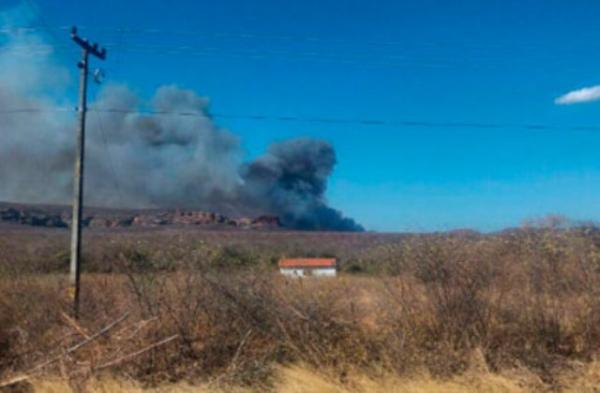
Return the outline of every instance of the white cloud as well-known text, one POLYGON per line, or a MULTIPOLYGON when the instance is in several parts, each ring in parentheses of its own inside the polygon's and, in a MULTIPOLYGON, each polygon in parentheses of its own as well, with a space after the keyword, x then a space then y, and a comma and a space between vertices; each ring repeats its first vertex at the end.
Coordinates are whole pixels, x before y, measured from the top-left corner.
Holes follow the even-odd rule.
POLYGON ((555 103, 559 105, 568 105, 572 104, 590 102, 600 100, 600 84, 595 86, 587 87, 569 92, 555 99, 555 103))

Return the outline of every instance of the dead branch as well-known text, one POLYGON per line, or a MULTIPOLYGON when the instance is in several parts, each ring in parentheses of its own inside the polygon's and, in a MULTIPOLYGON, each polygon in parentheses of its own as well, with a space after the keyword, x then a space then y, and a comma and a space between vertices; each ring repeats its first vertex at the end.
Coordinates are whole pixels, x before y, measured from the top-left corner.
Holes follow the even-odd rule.
POLYGON ((113 366, 136 357, 146 352, 179 338, 179 335, 177 334, 155 343, 140 350, 108 362, 100 365, 95 368, 95 370, 99 370, 113 366))
POLYGON ((91 338, 90 337, 88 333, 72 318, 65 313, 66 312, 61 312, 61 315, 64 320, 75 330, 82 336, 87 339, 91 338))
POLYGON ((56 356, 38 365, 27 371, 22 375, 0 383, 0 387, 12 385, 13 384, 30 378, 32 374, 38 372, 47 366, 59 360, 67 355, 76 351, 100 337, 104 335, 124 320, 129 316, 129 312, 126 313, 93 335, 73 346, 56 356))
POLYGON ((234 370, 236 367, 237 360, 246 342, 251 335, 252 333, 252 329, 249 329, 240 342, 236 351, 232 359, 229 367, 227 368, 230 370, 234 370))

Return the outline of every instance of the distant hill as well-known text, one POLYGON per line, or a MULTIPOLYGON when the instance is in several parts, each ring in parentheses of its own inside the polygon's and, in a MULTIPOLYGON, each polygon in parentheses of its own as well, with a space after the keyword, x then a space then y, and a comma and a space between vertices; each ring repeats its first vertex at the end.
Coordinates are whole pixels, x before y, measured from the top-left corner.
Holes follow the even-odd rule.
MULTIPOLYGON (((226 229, 254 229, 273 230, 283 228, 278 217, 266 215, 252 218, 246 217, 231 218, 217 213, 190 209, 125 209, 85 208, 83 222, 84 226, 92 228, 116 228, 135 227, 146 228, 168 226, 192 226, 213 229, 221 228, 226 229)), ((0 223, 7 224, 54 228, 68 228, 71 221, 71 208, 67 206, 43 205, 35 205, 0 202, 0 223)))

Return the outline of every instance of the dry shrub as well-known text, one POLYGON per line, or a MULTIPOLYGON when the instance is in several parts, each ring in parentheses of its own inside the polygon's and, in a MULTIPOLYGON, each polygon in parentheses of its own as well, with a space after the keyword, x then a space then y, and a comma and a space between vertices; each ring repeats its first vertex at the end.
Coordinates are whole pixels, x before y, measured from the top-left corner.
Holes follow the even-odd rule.
POLYGON ((55 329, 58 324, 59 312, 65 308, 66 304, 61 295, 64 294, 64 283, 47 277, 29 276, 24 276, 19 278, 3 279, 0 288, 0 373, 6 370, 21 369, 28 366, 35 360, 44 356, 47 350, 54 345, 59 338, 55 329))
MULTIPOLYGON (((65 351, 128 312, 130 317, 85 347, 45 367, 43 372, 79 381, 107 373, 151 385, 182 381, 267 387, 276 385, 275 371, 278 365, 302 364, 325 372, 338 383, 347 384, 358 371, 372 376, 394 374, 399 376, 426 374, 441 379, 468 375, 475 369, 500 375, 508 370, 524 370, 538 377, 543 386, 560 387, 562 376, 578 364, 590 364, 600 351, 600 234, 591 229, 541 229, 531 228, 486 236, 469 233, 392 237, 389 243, 375 236, 369 244, 353 238, 340 241, 358 247, 352 261, 363 275, 345 275, 336 279, 285 279, 274 272, 272 250, 268 251, 266 238, 256 237, 256 247, 234 243, 209 243, 175 235, 152 242, 149 234, 125 235, 123 240, 102 235, 102 241, 116 242, 109 253, 87 256, 97 264, 112 254, 107 275, 99 265, 83 276, 82 318, 76 323, 68 320, 69 306, 64 291, 65 277, 54 274, 33 274, 26 264, 22 270, 0 261, 6 270, 0 282, 0 370, 6 375, 26 370, 65 351)), ((292 241, 289 249, 296 250, 301 239, 292 241)), ((335 243, 320 248, 335 251, 335 243)), ((94 243, 92 250, 103 248, 94 243)))

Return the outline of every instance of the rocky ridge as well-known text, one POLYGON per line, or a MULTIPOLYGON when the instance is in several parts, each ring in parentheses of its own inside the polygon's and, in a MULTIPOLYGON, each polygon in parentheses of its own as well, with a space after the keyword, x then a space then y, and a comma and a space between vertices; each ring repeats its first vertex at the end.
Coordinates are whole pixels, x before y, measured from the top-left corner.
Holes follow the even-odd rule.
MULTIPOLYGON (((247 229, 276 229, 282 226, 278 217, 265 215, 254 218, 243 217, 237 218, 231 218, 221 214, 196 210, 121 210, 97 209, 91 208, 84 215, 83 226, 93 228, 119 228, 136 227, 147 228, 167 226, 188 226, 217 227, 247 229)), ((68 228, 71 221, 71 213, 69 207, 28 205, 0 203, 0 223, 16 224, 40 227, 61 228, 68 228)))

